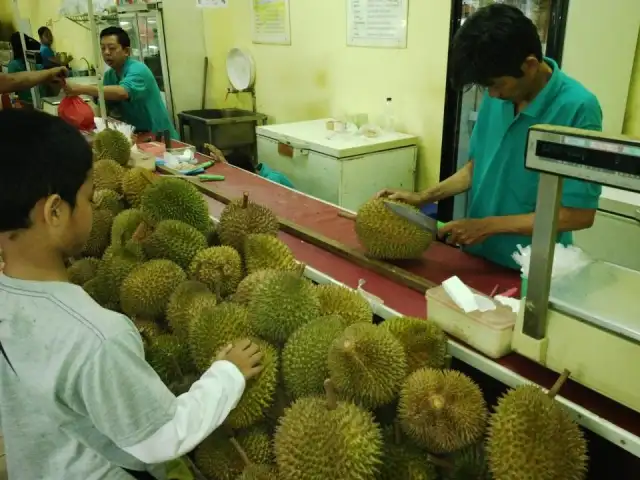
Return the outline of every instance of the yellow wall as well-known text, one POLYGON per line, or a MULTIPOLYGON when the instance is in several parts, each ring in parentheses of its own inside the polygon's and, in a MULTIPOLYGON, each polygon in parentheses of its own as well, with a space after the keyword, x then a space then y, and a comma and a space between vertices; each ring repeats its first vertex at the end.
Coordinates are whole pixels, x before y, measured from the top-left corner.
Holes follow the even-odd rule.
POLYGON ((624 131, 625 134, 640 138, 640 34, 639 34, 634 66, 628 100, 625 118, 624 131))
POLYGON ((86 63, 80 61, 80 57, 86 57, 90 63, 95 64, 92 52, 91 36, 89 30, 72 22, 58 14, 62 0, 19 0, 20 16, 24 18, 29 18, 31 24, 33 37, 38 39, 37 32, 38 28, 44 25, 51 26, 55 41, 54 46, 55 51, 71 53, 75 59, 72 63, 71 67, 86 69, 86 63))
MULTIPOLYGON (((407 49, 366 49, 346 46, 346 2, 342 0, 295 0, 290 2, 292 46, 252 45, 251 38, 250 1, 232 1, 227 9, 206 9, 204 16, 207 53, 210 59, 209 104, 235 106, 234 99, 224 100, 227 84, 224 60, 227 51, 234 46, 245 47, 252 51, 257 65, 256 91, 259 111, 268 115, 278 123, 367 112, 374 121, 381 113, 386 97, 393 97, 399 130, 422 137, 418 172, 419 186, 424 187, 437 181, 439 173, 450 7, 450 2, 418 0, 410 2, 410 17, 407 49)), ((250 105, 245 99, 244 106, 250 105)))

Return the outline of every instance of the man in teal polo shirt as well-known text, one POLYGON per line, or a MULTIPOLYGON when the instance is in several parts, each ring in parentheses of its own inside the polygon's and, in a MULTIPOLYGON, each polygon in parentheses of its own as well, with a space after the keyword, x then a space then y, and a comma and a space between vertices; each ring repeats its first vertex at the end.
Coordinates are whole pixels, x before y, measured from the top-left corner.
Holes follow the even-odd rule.
MULTIPOLYGON (((103 82, 105 99, 109 110, 109 114, 135 127, 138 132, 162 133, 168 130, 173 139, 179 140, 179 136, 172 123, 165 105, 161 97, 160 90, 151 70, 143 63, 130 58, 131 43, 128 35, 121 27, 108 27, 101 32, 101 46, 103 59, 110 68, 105 73, 103 82)), ((98 87, 75 84, 67 81, 66 91, 68 95, 90 95, 94 97, 98 97, 98 87)))
MULTIPOLYGON (((511 256, 519 244, 525 246, 531 243, 539 177, 537 173, 525 169, 524 162, 528 129, 534 124, 550 124, 594 130, 602 130, 602 112, 597 98, 577 81, 562 72, 554 60, 543 56, 541 42, 535 25, 519 9, 503 4, 491 4, 467 19, 456 35, 449 60, 453 74, 452 82, 459 88, 476 84, 486 88, 471 140, 469 162, 454 175, 434 187, 418 193, 385 190, 378 195, 402 200, 415 205, 427 204, 469 191, 468 218, 447 223, 439 232, 440 236, 448 235, 447 242, 461 246, 467 251, 509 268, 519 268, 511 256)), ((574 180, 564 180, 558 226, 559 232, 558 241, 564 244, 572 243, 572 231, 589 228, 593 223, 601 190, 600 186, 574 180)))

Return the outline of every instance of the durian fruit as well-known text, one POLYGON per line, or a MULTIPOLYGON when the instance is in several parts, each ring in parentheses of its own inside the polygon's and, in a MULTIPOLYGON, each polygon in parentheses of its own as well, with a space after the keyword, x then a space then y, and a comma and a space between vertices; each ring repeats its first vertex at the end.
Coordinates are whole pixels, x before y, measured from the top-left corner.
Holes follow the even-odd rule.
POLYGON ((170 388, 174 385, 180 384, 183 380, 185 376, 193 371, 188 346, 177 337, 169 334, 162 334, 151 339, 145 351, 147 360, 152 367, 165 384, 170 388))
MULTIPOLYGON (((388 210, 384 203, 389 200, 376 198, 366 202, 358 209, 355 225, 355 231, 361 243, 370 257, 391 260, 412 259, 420 257, 433 241, 433 235, 427 231, 388 210)), ((410 207, 415 209, 419 213, 418 208, 410 207)))
POLYGON ((529 384, 516 387, 500 399, 494 413, 490 419, 487 446, 490 470, 495 480, 533 479, 538 480, 581 480, 586 477, 587 467, 587 448, 585 438, 577 425, 571 418, 566 410, 554 399, 561 387, 570 375, 566 370, 547 394, 537 386, 529 384))
POLYGON ((261 362, 263 370, 255 377, 248 381, 243 394, 238 404, 230 413, 225 421, 225 425, 235 429, 246 428, 255 424, 263 419, 266 411, 270 408, 273 403, 278 380, 278 367, 279 363, 278 352, 275 348, 264 341, 256 338, 251 338, 252 343, 255 343, 259 348, 263 356, 261 362))
POLYGON ((231 438, 230 441, 242 459, 245 466, 243 471, 237 478, 237 480, 278 480, 277 468, 273 465, 261 464, 254 464, 249 458, 244 450, 240 445, 235 438, 231 438))
MULTIPOLYGON (((395 425, 386 427, 383 431, 384 439, 384 452, 383 461, 380 470, 379 480, 435 480, 439 479, 437 470, 434 465, 430 462, 429 457, 425 452, 403 437, 399 425, 396 423, 395 425)), ((477 480, 473 477, 469 477, 468 480, 477 480)))
POLYGON ((182 339, 188 340, 190 326, 192 321, 200 316, 205 309, 215 307, 217 303, 217 298, 203 283, 196 281, 188 280, 181 283, 170 296, 166 311, 166 318, 170 327, 175 335, 182 339))
POLYGON ((277 480, 279 479, 277 467, 270 465, 256 465, 252 464, 247 466, 239 477, 237 477, 237 480, 277 480))
POLYGON ((121 182, 125 172, 125 169, 119 164, 113 160, 109 159, 105 159, 103 160, 99 160, 93 164, 93 180, 95 189, 109 189, 121 193, 121 182))
POLYGON ((122 197, 115 191, 108 189, 99 189, 94 191, 93 198, 93 203, 96 209, 108 210, 111 211, 114 216, 119 214, 124 209, 124 205, 122 201, 122 197))
POLYGON ((141 262, 147 261, 142 245, 135 241, 130 240, 121 244, 119 243, 113 243, 106 249, 102 258, 103 262, 108 262, 113 256, 126 256, 134 258, 141 262))
POLYGON ((477 480, 494 480, 490 472, 485 447, 483 441, 457 451, 447 456, 446 461, 449 465, 441 469, 441 473, 443 480, 464 480, 468 479, 477 480))
POLYGON ((315 319, 319 316, 319 301, 315 293, 313 285, 306 281, 303 276, 305 266, 300 264, 297 272, 279 272, 268 278, 254 293, 248 306, 249 320, 258 335, 276 345, 282 345, 297 329, 315 319))
POLYGON ((165 220, 158 223, 151 234, 147 236, 142 244, 146 255, 150 259, 167 259, 173 261, 182 268, 186 270, 197 253, 206 248, 207 246, 205 237, 201 232, 187 224, 178 220, 165 220))
POLYGON ((125 172, 122 179, 121 186, 124 197, 129 204, 136 209, 141 205, 141 198, 144 190, 156 180, 156 178, 154 174, 148 170, 141 167, 133 167, 125 172))
POLYGON ((282 352, 282 372, 287 393, 294 398, 322 394, 324 389, 324 381, 329 375, 327 360, 328 351, 334 340, 340 336, 346 327, 346 323, 340 316, 330 316, 328 317, 321 317, 302 326, 291 335, 282 352))
POLYGON ((95 302, 104 308, 111 310, 115 310, 116 306, 109 304, 107 293, 107 290, 104 285, 104 279, 95 277, 85 283, 82 287, 86 293, 90 295, 95 302))
POLYGON ((144 219, 144 217, 141 210, 136 209, 127 209, 117 215, 114 219, 111 234, 111 241, 112 245, 121 245, 132 239, 134 234, 144 219))
POLYGON ((132 271, 143 263, 136 255, 131 254, 126 250, 116 250, 113 254, 104 257, 99 270, 98 275, 102 281, 102 286, 107 301, 118 309, 120 308, 120 296, 122 284, 132 271))
POLYGON ((321 479, 364 480, 376 478, 381 466, 383 451, 382 433, 369 412, 349 402, 337 401, 331 380, 326 380, 325 385, 327 392, 326 397, 305 397, 297 400, 285 412, 277 429, 274 440, 274 446, 277 463, 281 480, 316 480, 321 479))
POLYGON ((250 234, 254 234, 261 233, 276 236, 279 230, 279 221, 273 212, 267 208, 249 201, 249 197, 248 193, 244 193, 243 198, 229 203, 224 209, 221 214, 218 229, 218 233, 222 244, 230 246, 242 253, 246 237, 250 234))
POLYGON ((163 334, 161 327, 154 321, 134 317, 132 320, 138 331, 139 332, 145 346, 147 346, 157 337, 163 334))
POLYGON ((251 234, 246 237, 243 251, 246 271, 249 275, 259 270, 270 269, 291 271, 296 269, 297 263, 291 251, 287 245, 275 236, 270 234, 251 234))
POLYGON ((242 305, 248 305, 256 289, 270 277, 278 272, 275 270, 259 270, 248 275, 243 279, 241 281, 231 299, 235 303, 242 305))
POLYGON ((238 286, 243 276, 242 264, 242 260, 238 252, 230 247, 222 246, 220 247, 210 247, 199 251, 194 257, 189 266, 188 271, 190 278, 202 282, 212 291, 225 298, 233 293, 238 286))
MULTIPOLYGON (((235 480, 243 471, 246 465, 242 458, 232 443, 224 429, 220 428, 215 431, 196 448, 194 458, 195 464, 206 478, 219 480, 235 480)), ((236 433, 234 438, 242 448, 252 463, 268 465, 273 463, 273 451, 270 438, 265 429, 257 426, 236 433)))
POLYGON ((82 286, 83 285, 96 276, 101 260, 97 258, 85 258, 75 261, 71 266, 66 269, 71 283, 82 286))
POLYGON ((320 301, 321 315, 338 315, 344 319, 349 325, 356 323, 367 322, 371 323, 373 320, 373 313, 370 305, 364 297, 355 291, 345 286, 333 284, 325 284, 316 286, 316 293, 320 301))
POLYGON ((146 188, 142 194, 140 207, 149 223, 154 225, 163 220, 179 220, 197 229, 203 233, 208 233, 210 222, 208 207, 204 198, 193 184, 180 178, 172 177, 161 177, 146 188))
POLYGON ((94 136, 93 145, 93 149, 100 160, 106 158, 114 160, 119 164, 123 166, 127 165, 130 159, 132 144, 126 135, 115 129, 106 128, 94 136))
POLYGON ((94 210, 93 213, 92 227, 90 235, 83 249, 84 256, 97 258, 101 257, 109 245, 110 241, 111 229, 114 216, 109 210, 94 210))
POLYGON ((446 371, 426 368, 412 373, 406 380, 401 392, 398 413, 403 430, 413 441, 426 448, 432 453, 449 453, 466 447, 478 441, 485 432, 487 416, 487 408, 481 390, 471 379, 459 372, 451 370, 446 371))
POLYGON ((231 342, 239 338, 251 337, 254 333, 249 322, 247 308, 227 301, 212 308, 206 308, 196 317, 192 319, 189 328, 189 345, 192 358, 199 371, 204 372, 209 368, 220 350, 231 342))
POLYGON ((328 355, 328 366, 331 378, 341 396, 345 397, 368 408, 374 409, 394 401, 397 396, 406 377, 407 368, 405 352, 400 342, 388 332, 370 323, 358 323, 347 327, 341 335, 335 339, 330 347, 328 355))
POLYGON ((447 337, 443 330, 436 324, 428 320, 414 317, 397 317, 388 319, 381 323, 380 327, 387 330, 397 338, 404 346, 407 357, 408 373, 411 373, 421 368, 444 368, 447 349, 447 337))
POLYGON ((121 306, 124 313, 130 316, 141 316, 151 319, 156 319, 163 315, 170 296, 180 283, 187 279, 183 270, 176 264, 168 260, 152 260, 135 268, 127 277, 122 284, 120 295, 121 306))

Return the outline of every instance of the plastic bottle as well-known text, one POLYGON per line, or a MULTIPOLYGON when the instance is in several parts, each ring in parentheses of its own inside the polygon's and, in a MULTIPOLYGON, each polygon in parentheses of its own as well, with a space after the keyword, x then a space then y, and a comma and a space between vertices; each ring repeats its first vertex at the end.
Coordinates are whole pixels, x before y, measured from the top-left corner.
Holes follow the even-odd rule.
POLYGON ((392 98, 387 96, 383 117, 383 123, 382 127, 384 131, 389 132, 395 132, 395 117, 393 107, 392 98))

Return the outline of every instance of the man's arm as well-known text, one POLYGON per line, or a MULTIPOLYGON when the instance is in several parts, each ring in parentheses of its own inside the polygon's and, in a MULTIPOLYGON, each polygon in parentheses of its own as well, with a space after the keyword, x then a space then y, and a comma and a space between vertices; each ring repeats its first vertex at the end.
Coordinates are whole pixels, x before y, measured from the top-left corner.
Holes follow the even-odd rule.
POLYGON ((473 175, 473 160, 470 160, 467 164, 450 177, 436 185, 420 193, 422 202, 425 203, 430 203, 439 201, 459 194, 467 191, 470 189, 473 175))
MULTIPOLYGON (((72 95, 86 95, 94 97, 99 97, 99 90, 97 86, 89 85, 80 85, 68 83, 65 89, 66 93, 72 95)), ((105 100, 110 101, 125 101, 129 99, 129 94, 126 89, 121 86, 118 85, 114 86, 104 86, 104 92, 105 100)))
POLYGON ((62 67, 46 70, 14 73, 8 74, 0 73, 0 94, 5 93, 10 93, 28 89, 50 81, 66 72, 66 68, 62 67))

